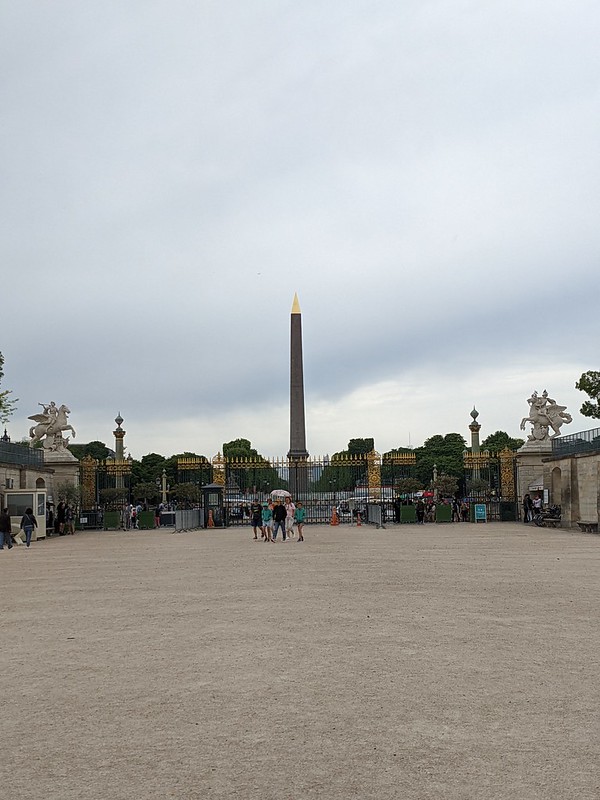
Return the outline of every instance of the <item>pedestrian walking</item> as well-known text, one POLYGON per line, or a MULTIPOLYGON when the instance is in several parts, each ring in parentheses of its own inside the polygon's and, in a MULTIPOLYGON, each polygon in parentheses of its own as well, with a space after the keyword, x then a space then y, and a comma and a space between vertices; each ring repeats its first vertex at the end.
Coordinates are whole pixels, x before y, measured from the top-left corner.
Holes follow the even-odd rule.
POLYGON ((74 535, 74 510, 68 503, 65 508, 65 520, 64 527, 65 535, 74 535))
POLYGON ((252 500, 250 507, 251 524, 253 528, 254 536, 254 540, 258 540, 258 531, 261 530, 261 536, 264 537, 264 532, 262 526, 262 504, 257 500, 252 500))
POLYGON ((37 523, 32 508, 27 508, 21 520, 20 527, 24 532, 26 539, 26 545, 28 549, 30 546, 33 530, 37 527, 37 523))
POLYGON ((286 531, 288 538, 293 538, 294 534, 293 528, 294 522, 295 505, 294 504, 291 497, 286 497, 285 500, 286 520, 285 521, 286 531))
POLYGON ((298 542, 304 541, 303 529, 306 513, 305 509, 300 501, 296 505, 294 516, 294 521, 297 527, 298 531, 298 542))
POLYGON ((285 506, 279 501, 277 501, 273 509, 273 519, 274 523, 272 541, 276 542, 278 530, 281 530, 284 543, 287 539, 286 530, 286 520, 287 514, 285 506))
POLYGON ((62 536, 66 535, 64 529, 65 524, 66 520, 66 505, 64 501, 60 500, 57 507, 56 514, 55 532, 62 536), (58 531, 56 531, 56 526, 58 526, 58 531))
POLYGON ((12 536, 11 519, 8 513, 8 508, 4 508, 0 514, 0 550, 4 549, 5 541, 8 549, 12 549, 13 544, 12 541, 12 536))
POLYGON ((263 501, 261 514, 262 522, 262 526, 264 541, 272 541, 272 523, 273 517, 272 504, 263 501))

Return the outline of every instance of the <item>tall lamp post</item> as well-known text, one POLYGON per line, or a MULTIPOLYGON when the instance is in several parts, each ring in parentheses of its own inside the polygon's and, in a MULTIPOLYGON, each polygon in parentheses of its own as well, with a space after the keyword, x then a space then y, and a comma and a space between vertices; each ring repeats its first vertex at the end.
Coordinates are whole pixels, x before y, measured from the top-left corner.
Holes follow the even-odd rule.
POLYGON ((162 473, 161 488, 161 492, 162 496, 161 501, 165 506, 167 502, 167 481, 166 470, 167 469, 163 468, 162 473))

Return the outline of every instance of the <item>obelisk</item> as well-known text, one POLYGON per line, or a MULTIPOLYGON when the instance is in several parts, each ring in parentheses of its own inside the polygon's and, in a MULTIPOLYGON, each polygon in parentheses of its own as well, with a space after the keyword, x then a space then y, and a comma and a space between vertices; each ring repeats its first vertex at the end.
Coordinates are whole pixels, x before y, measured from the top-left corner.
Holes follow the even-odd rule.
POLYGON ((293 497, 297 499, 306 492, 308 481, 306 460, 309 456, 306 445, 302 340, 302 327, 301 312, 297 296, 295 293, 291 313, 290 360, 290 448, 288 453, 289 467, 289 486, 293 497))

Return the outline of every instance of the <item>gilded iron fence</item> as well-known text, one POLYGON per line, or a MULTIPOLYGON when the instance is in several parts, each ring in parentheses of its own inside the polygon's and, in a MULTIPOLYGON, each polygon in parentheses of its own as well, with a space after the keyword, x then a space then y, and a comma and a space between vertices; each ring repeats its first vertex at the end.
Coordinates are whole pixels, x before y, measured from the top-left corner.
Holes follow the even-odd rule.
MULTIPOLYGON (((309 523, 330 523, 335 508, 341 522, 356 521, 359 513, 363 522, 370 502, 380 503, 385 520, 394 518, 394 503, 400 494, 402 480, 412 476, 415 460, 414 453, 387 453, 382 456, 375 451, 361 454, 344 454, 303 459, 273 458, 225 458, 220 452, 210 460, 202 457, 180 457, 177 464, 177 483, 169 487, 168 500, 179 510, 202 510, 202 486, 212 483, 222 486, 228 525, 250 524, 250 505, 254 500, 267 501, 277 489, 281 495, 288 492, 295 501, 301 500, 305 506, 309 523)), ((80 463, 80 480, 82 488, 82 508, 89 509, 101 507, 108 511, 117 511, 132 499, 131 459, 98 461, 86 456, 80 463)))
POLYGON ((300 459, 275 458, 271 459, 222 459, 221 463, 228 520, 230 525, 250 524, 250 505, 253 500, 267 501, 277 489, 282 494, 289 493, 294 501, 301 500, 306 510, 307 523, 323 524, 332 521, 334 510, 342 523, 356 521, 359 513, 364 521, 369 502, 380 502, 384 516, 390 518, 394 515, 393 503, 398 494, 398 481, 411 475, 415 462, 414 453, 387 454, 382 457, 377 451, 361 454, 348 454, 300 459))
POLYGON ((468 451, 464 453, 463 459, 464 469, 464 496, 470 504, 486 504, 487 519, 491 521, 508 521, 518 519, 518 504, 516 494, 516 462, 515 453, 506 448, 498 453, 485 450, 478 453, 468 451))

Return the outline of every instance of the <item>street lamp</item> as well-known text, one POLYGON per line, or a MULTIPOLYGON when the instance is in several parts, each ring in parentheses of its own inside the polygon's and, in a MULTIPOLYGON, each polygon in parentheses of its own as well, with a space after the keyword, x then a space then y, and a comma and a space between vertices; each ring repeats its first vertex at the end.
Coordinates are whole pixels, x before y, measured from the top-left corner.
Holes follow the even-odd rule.
POLYGON ((167 489, 166 470, 164 467, 162 471, 161 484, 161 492, 162 496, 161 501, 165 506, 167 502, 167 489))

